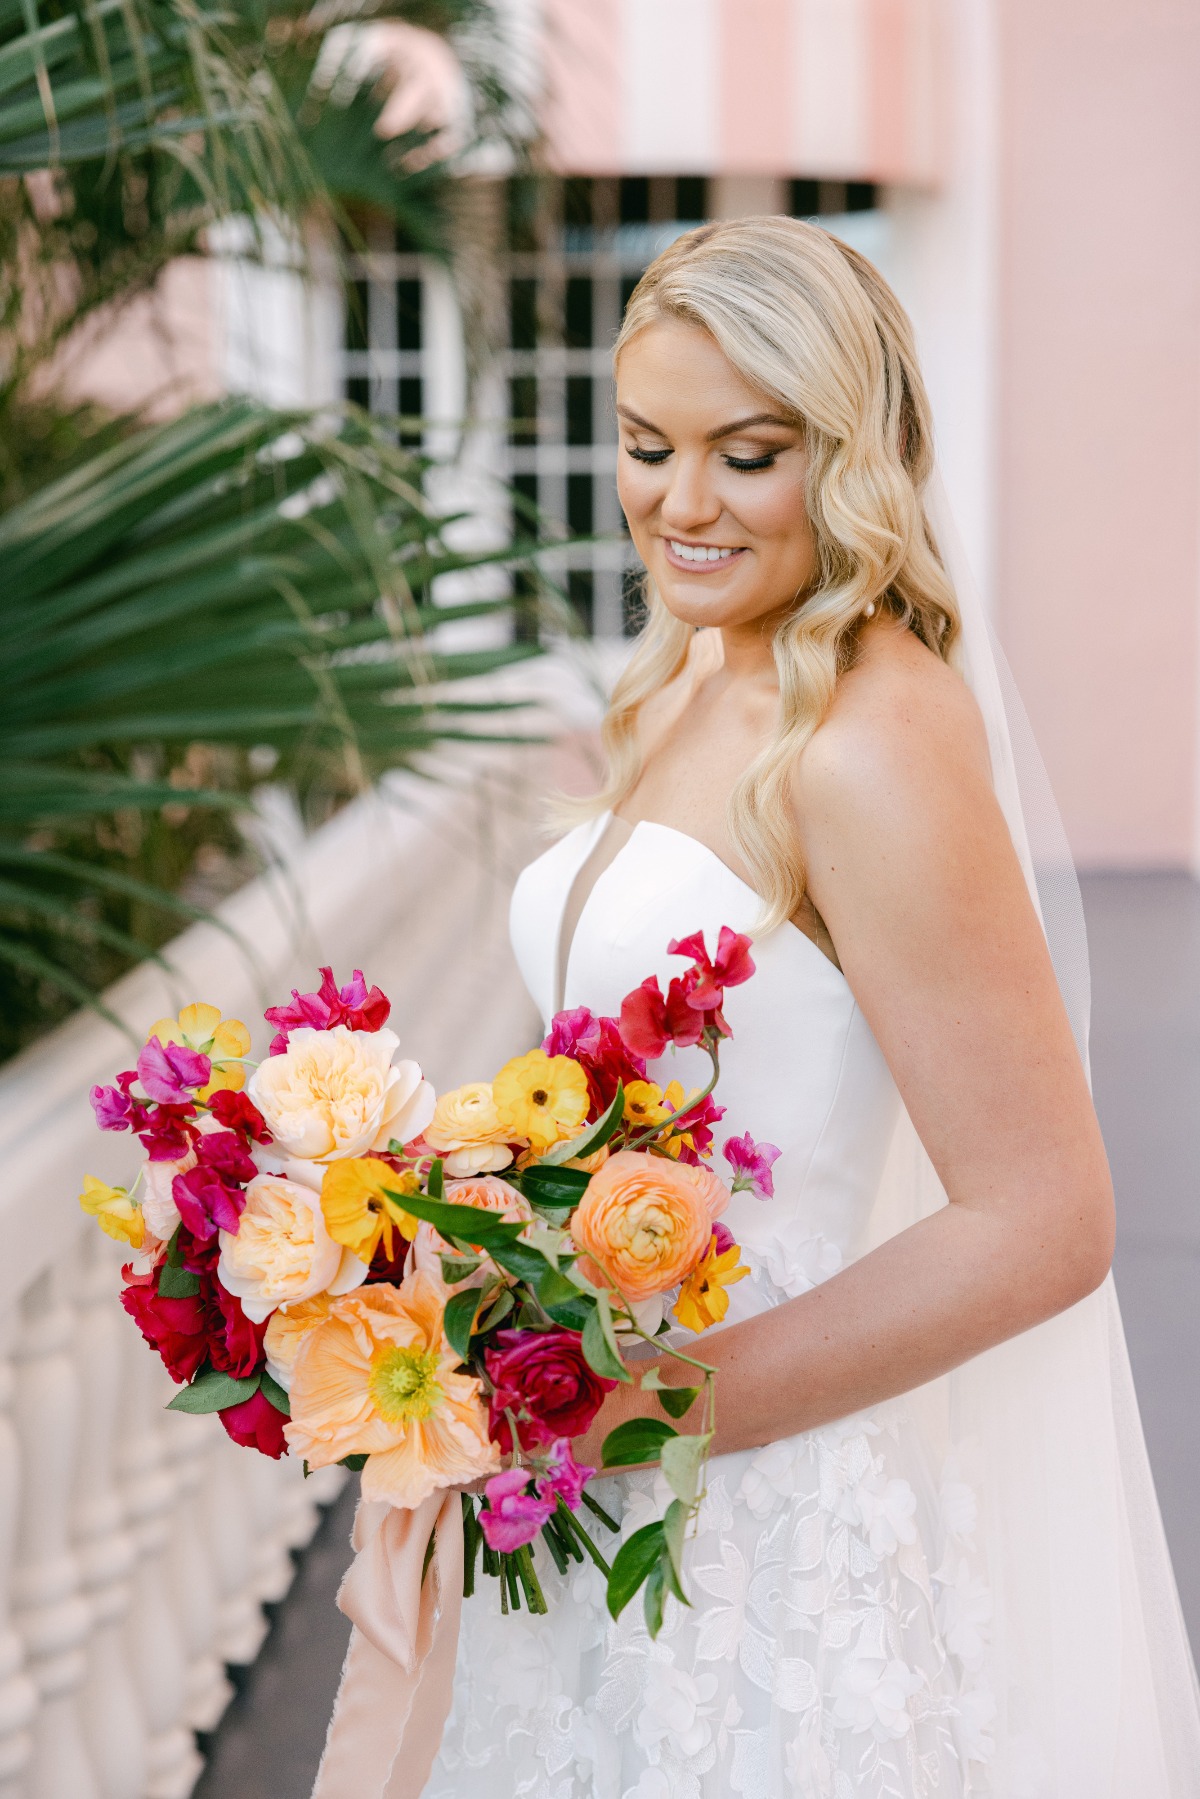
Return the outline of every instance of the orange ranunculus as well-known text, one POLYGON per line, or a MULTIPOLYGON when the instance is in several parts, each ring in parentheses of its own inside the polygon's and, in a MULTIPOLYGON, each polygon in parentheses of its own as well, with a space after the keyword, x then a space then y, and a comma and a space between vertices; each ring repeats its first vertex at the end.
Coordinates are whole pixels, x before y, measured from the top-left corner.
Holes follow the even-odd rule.
POLYGON ((284 1431, 291 1451, 316 1467, 333 1464, 350 1454, 367 1454, 362 1474, 362 1497, 412 1509, 437 1489, 471 1482, 500 1468, 499 1450, 488 1437, 488 1418, 477 1379, 457 1373, 461 1358, 447 1344, 442 1329, 443 1294, 435 1280, 417 1271, 396 1288, 380 1282, 334 1300, 327 1318, 304 1336, 297 1351, 291 1377, 291 1418, 284 1431))
POLYGON ((662 1292, 680 1282, 698 1264, 708 1246, 713 1228, 705 1196, 690 1177, 691 1171, 667 1159, 638 1151, 621 1151, 614 1154, 592 1178, 570 1221, 570 1233, 578 1248, 591 1258, 627 1299, 640 1300, 662 1292))
POLYGON ((715 1171, 703 1164, 680 1164, 680 1171, 693 1183, 705 1204, 710 1220, 715 1221, 727 1207, 731 1196, 730 1189, 715 1171))

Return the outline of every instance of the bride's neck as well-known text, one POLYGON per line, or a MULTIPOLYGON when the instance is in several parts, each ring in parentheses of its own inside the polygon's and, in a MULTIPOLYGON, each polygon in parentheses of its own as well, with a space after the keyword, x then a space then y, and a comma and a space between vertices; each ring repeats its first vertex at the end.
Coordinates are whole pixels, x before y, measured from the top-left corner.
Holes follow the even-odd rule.
POLYGON ((741 625, 720 627, 721 667, 726 679, 761 681, 765 678, 774 679, 775 667, 772 645, 774 635, 770 620, 760 619, 741 625))

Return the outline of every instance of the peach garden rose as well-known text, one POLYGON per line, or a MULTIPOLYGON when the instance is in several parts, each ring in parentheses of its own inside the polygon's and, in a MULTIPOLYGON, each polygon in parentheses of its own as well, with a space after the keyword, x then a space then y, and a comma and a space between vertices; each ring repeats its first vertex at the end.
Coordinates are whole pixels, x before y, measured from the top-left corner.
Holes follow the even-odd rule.
POLYGON ((449 1177, 466 1177, 499 1170, 508 1166, 513 1159, 506 1133, 497 1111, 491 1082, 476 1082, 460 1086, 438 1097, 431 1122, 424 1130, 424 1140, 444 1161, 445 1174, 449 1177))
POLYGON ((322 1215, 319 1195, 307 1186, 278 1174, 259 1173, 246 1185, 246 1202, 235 1233, 221 1231, 217 1275, 224 1288, 240 1300, 244 1314, 256 1323, 265 1320, 278 1305, 308 1299, 323 1291, 342 1292, 362 1282, 367 1272, 365 1264, 349 1253, 329 1234, 322 1215))
POLYGON ((571 1219, 571 1235, 578 1248, 591 1259, 626 1298, 641 1301, 675 1286, 689 1274, 705 1253, 713 1233, 708 1194, 691 1177, 692 1171, 662 1157, 627 1149, 614 1154, 592 1178, 571 1219))
POLYGON ((276 1150, 295 1157, 324 1163, 385 1148, 391 1138, 409 1142, 431 1121, 435 1103, 433 1090, 414 1060, 392 1061, 400 1041, 392 1031, 361 1032, 339 1025, 327 1031, 304 1027, 291 1031, 285 1051, 262 1062, 252 1076, 248 1090, 274 1138, 276 1150))

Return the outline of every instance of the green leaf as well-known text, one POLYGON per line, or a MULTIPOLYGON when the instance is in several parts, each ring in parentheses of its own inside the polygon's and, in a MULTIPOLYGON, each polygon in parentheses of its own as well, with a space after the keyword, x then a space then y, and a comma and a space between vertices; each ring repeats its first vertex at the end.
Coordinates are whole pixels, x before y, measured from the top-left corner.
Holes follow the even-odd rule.
MULTIPOLYGON (((385 1189, 398 1205, 413 1216, 431 1223, 447 1239, 470 1244, 491 1252, 494 1246, 503 1246, 519 1237, 525 1226, 518 1221, 506 1221, 494 1213, 477 1208, 449 1202, 432 1194, 406 1194, 385 1189)), ((541 1266, 545 1266, 545 1258, 539 1258, 541 1266)))
POLYGON ((533 1206, 550 1213, 569 1211, 577 1205, 591 1178, 584 1170, 534 1164, 521 1171, 520 1187, 533 1206))
POLYGON ((607 1586, 607 1609, 615 1620, 646 1579, 664 1551, 665 1539, 661 1521, 654 1521, 638 1530, 621 1546, 613 1560, 607 1586))
POLYGON ((477 1334, 481 1335, 494 1329, 514 1308, 515 1302, 512 1289, 504 1285, 488 1308, 479 1318, 477 1324, 477 1334))
POLYGON ((274 1408, 287 1417, 291 1416, 290 1398, 288 1392, 265 1370, 261 1374, 260 1390, 274 1408))
POLYGON ((698 1491, 701 1471, 711 1440, 711 1432, 700 1435, 676 1435, 664 1447, 660 1458, 663 1472, 672 1490, 685 1505, 693 1504, 698 1491))
POLYGON ((578 1286, 565 1273, 549 1267, 538 1279, 535 1290, 540 1304, 549 1311, 552 1307, 572 1306, 577 1303, 587 1306, 578 1286))
POLYGON ((483 1258, 475 1255, 466 1256, 451 1252, 440 1252, 439 1259, 444 1279, 448 1285, 456 1285, 476 1271, 481 1264, 483 1258))
POLYGON ((619 1081, 614 1098, 603 1114, 574 1139, 557 1144, 537 1160, 535 1167, 557 1166, 573 1159, 582 1159, 596 1152, 614 1135, 623 1121, 624 1105, 624 1090, 619 1081))
POLYGON ((669 1505, 663 1519, 664 1540, 668 1561, 670 1586, 682 1603, 689 1604, 683 1588, 683 1550, 690 1509, 676 1498, 669 1505))
POLYGON ((162 1266, 159 1272, 157 1290, 160 1296, 168 1298, 178 1298, 193 1297, 200 1292, 200 1281, 198 1275, 180 1265, 176 1265, 168 1260, 162 1266))
POLYGON ((600 1308, 606 1305, 606 1296, 600 1296, 590 1312, 582 1333, 582 1354, 595 1372, 606 1378, 615 1379, 631 1384, 632 1377, 626 1368, 617 1348, 611 1325, 611 1313, 607 1313, 608 1330, 605 1330, 605 1315, 600 1308))
POLYGON ((247 1400, 260 1388, 260 1375, 256 1374, 244 1379, 237 1379, 208 1367, 199 1374, 191 1384, 182 1388, 169 1403, 167 1409, 190 1414, 204 1414, 219 1411, 247 1400))
POLYGON ((444 1201, 444 1164, 441 1158, 436 1158, 432 1162, 427 1180, 427 1190, 430 1199, 434 1201, 444 1201))
POLYGON ((463 1362, 469 1359, 471 1337, 477 1313, 480 1295, 477 1289, 472 1289, 452 1295, 445 1305, 443 1327, 447 1340, 463 1362))
POLYGON ((360 1472, 365 1465, 368 1457, 365 1453, 352 1453, 340 1459, 339 1464, 352 1472, 360 1472))
POLYGON ((645 1582, 643 1594, 643 1606, 645 1619, 650 1638, 655 1639, 662 1627, 666 1584, 666 1573, 669 1563, 660 1558, 650 1570, 645 1582))
POLYGON ((623 1466, 631 1466, 658 1461, 664 1444, 677 1435, 672 1426, 657 1418, 634 1418, 618 1426, 606 1436, 602 1448, 603 1470, 623 1466))
POLYGON ((669 1416, 676 1419, 683 1417, 701 1394, 702 1389, 698 1387, 672 1387, 663 1383, 657 1369, 652 1368, 641 1378, 642 1391, 652 1391, 657 1395, 659 1403, 669 1416))

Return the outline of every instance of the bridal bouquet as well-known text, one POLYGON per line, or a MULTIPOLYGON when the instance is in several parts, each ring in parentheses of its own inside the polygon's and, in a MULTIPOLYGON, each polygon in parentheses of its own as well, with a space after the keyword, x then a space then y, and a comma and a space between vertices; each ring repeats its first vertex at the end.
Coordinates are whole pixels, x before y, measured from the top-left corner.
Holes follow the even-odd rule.
POLYGON ((582 1506, 617 1530, 585 1485, 598 1470, 576 1461, 571 1444, 590 1427, 608 1390, 631 1379, 623 1351, 678 1324, 698 1334, 726 1314, 729 1286, 747 1272, 721 1214, 733 1190, 770 1194, 774 1148, 746 1137, 725 1142, 728 1183, 711 1168, 720 1046, 728 1034, 722 994, 754 973, 747 939, 724 927, 712 957, 699 933, 668 946, 691 965, 663 991, 652 977, 624 999, 619 1019, 576 1010, 558 1014, 543 1045, 509 1062, 493 1079, 436 1096, 415 1061, 400 1059, 387 997, 358 973, 342 988, 324 968, 320 988, 265 1012, 275 1034, 266 1059, 251 1063, 247 1027, 203 1003, 155 1023, 133 1069, 90 1094, 100 1128, 136 1135, 147 1156, 128 1189, 86 1177, 80 1203, 109 1235, 131 1246, 121 1301, 180 1387, 171 1409, 218 1414, 231 1439, 277 1458, 291 1450, 311 1469, 337 1462, 361 1470, 363 1497, 413 1509, 441 1488, 484 1487, 462 1495, 467 1594, 479 1568, 499 1580, 501 1606, 546 1610, 530 1547, 540 1534, 560 1571, 587 1554, 605 1571, 613 1617, 641 1587, 650 1628, 658 1631, 667 1590, 682 1598, 682 1542, 699 1502, 714 1419, 713 1369, 675 1348, 672 1357, 696 1369, 696 1386, 666 1386, 652 1369, 641 1379, 666 1414, 622 1424, 603 1442, 603 1471, 659 1461, 675 1497, 663 1518, 636 1531, 608 1564, 577 1514, 582 1506), (697 1093, 648 1080, 646 1063, 672 1044, 703 1046, 712 1076, 697 1093), (684 1435, 673 1425, 699 1403, 700 1429, 684 1435))

